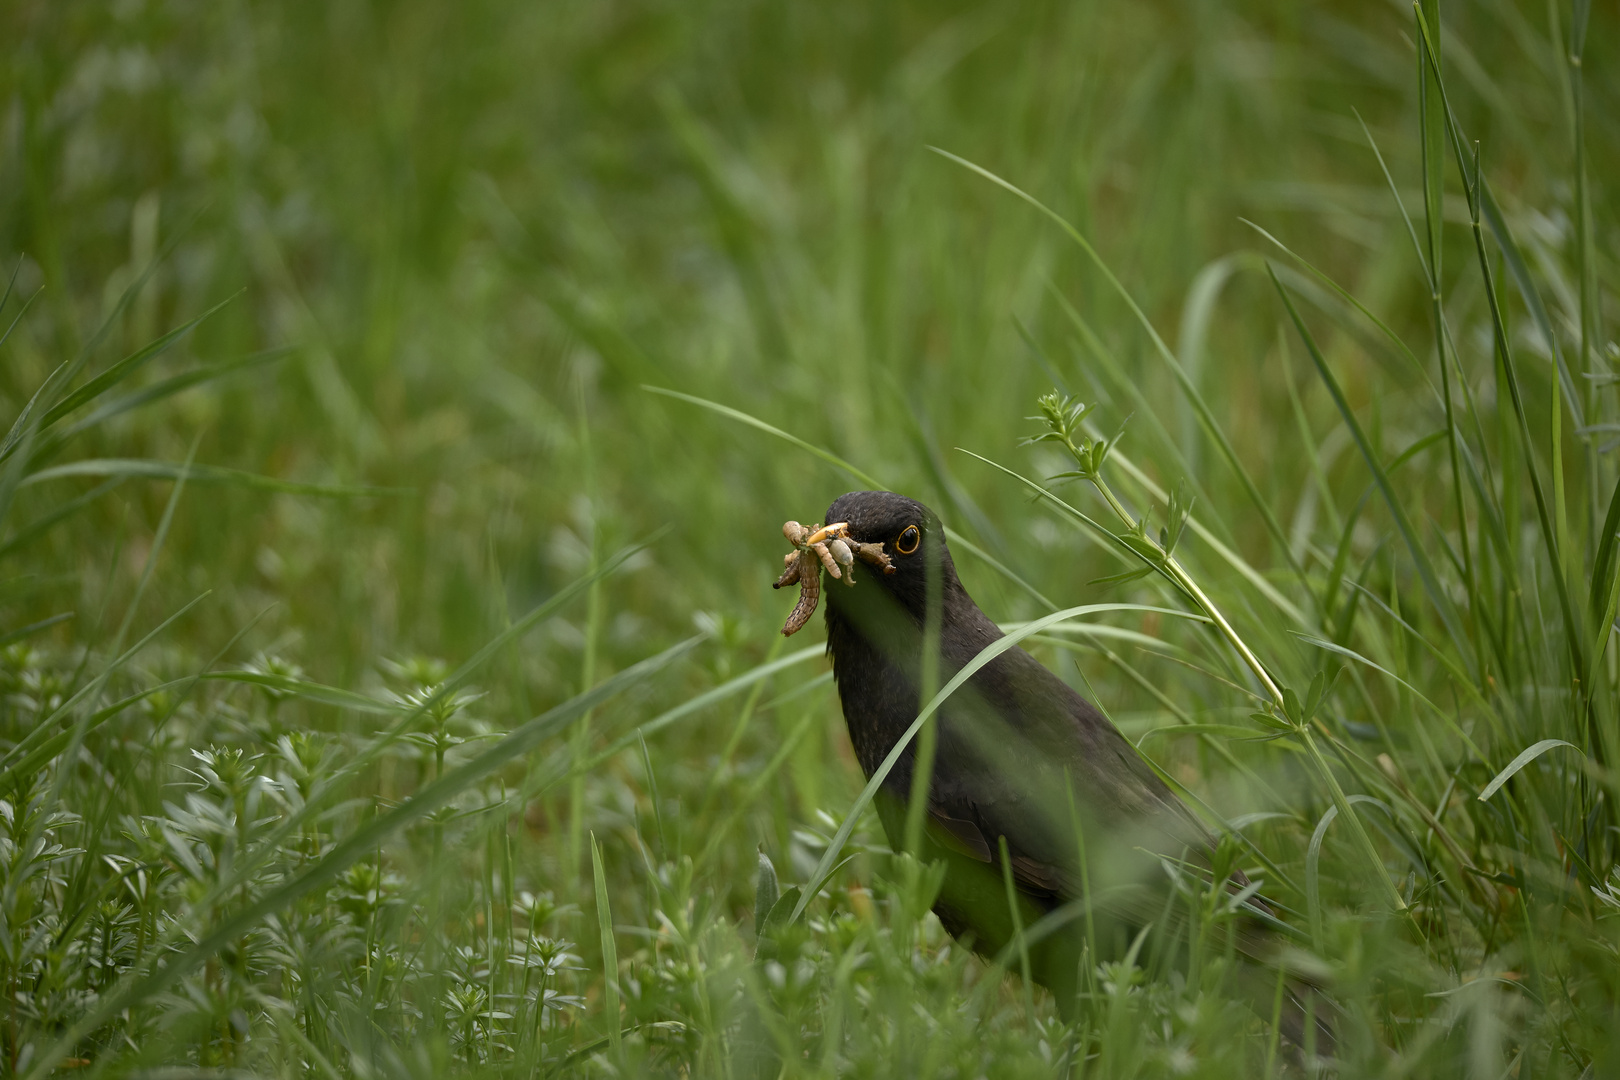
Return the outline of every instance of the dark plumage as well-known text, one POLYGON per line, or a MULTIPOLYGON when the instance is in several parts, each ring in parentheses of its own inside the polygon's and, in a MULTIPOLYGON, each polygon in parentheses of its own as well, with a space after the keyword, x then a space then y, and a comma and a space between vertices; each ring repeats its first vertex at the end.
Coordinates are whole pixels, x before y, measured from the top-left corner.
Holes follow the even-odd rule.
MULTIPOLYGON (((1089 893, 1100 959, 1121 955, 1138 928, 1164 917, 1169 878, 1160 857, 1206 868, 1214 855, 1215 839, 1103 715, 1023 649, 1014 647, 980 670, 945 704, 939 716, 937 748, 929 794, 924 857, 946 859, 948 875, 934 910, 948 930, 990 956, 1002 950, 1013 933, 999 854, 999 840, 1004 837, 1025 926, 1089 893)), ((853 540, 882 544, 896 567, 893 574, 866 573, 852 589, 833 584, 824 590, 829 653, 854 751, 869 777, 920 711, 918 687, 926 605, 928 558, 938 558, 942 608, 939 678, 941 685, 1002 633, 980 610, 958 580, 939 520, 923 504, 891 492, 854 492, 838 498, 827 511, 827 523, 847 522, 853 540)), ((1062 1009, 1072 1005, 1086 922, 1077 904, 1065 910, 1075 916, 1032 950, 1032 974, 1054 992, 1062 1009)), ((914 744, 891 771, 876 801, 892 845, 899 850, 915 764, 914 744)))

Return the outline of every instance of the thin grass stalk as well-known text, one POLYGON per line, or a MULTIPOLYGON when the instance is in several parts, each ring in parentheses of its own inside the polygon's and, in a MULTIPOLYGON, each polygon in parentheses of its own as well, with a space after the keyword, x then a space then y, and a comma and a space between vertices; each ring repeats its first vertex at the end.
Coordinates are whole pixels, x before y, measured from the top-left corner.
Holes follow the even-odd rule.
MULTIPOLYGON (((583 381, 576 385, 579 414, 578 440, 582 455, 583 489, 586 497, 589 558, 588 574, 593 575, 587 594, 587 606, 581 662, 581 692, 589 690, 596 680, 596 657, 603 616, 601 578, 595 575, 601 558, 600 532, 596 518, 595 460, 583 381)), ((568 859, 569 875, 580 874, 583 852, 585 795, 583 774, 574 776, 569 789, 569 844, 568 859)), ((592 715, 588 709, 578 720, 570 738, 570 747, 575 761, 583 758, 590 741, 592 715)))
MULTIPOLYGON (((1588 172, 1585 108, 1584 48, 1590 13, 1590 0, 1572 0, 1565 61, 1568 79, 1570 117, 1574 155, 1575 223, 1579 308, 1579 350, 1576 364, 1585 377, 1587 415, 1596 418, 1600 413, 1597 376, 1608 373, 1606 363, 1600 372, 1593 360, 1601 354, 1595 346, 1601 335, 1601 306, 1598 289, 1591 196, 1588 172)), ((1588 480, 1587 531, 1589 536, 1597 523, 1596 515, 1601 495, 1598 456, 1592 434, 1583 439, 1588 480)))
MULTIPOLYGON (((1591 199, 1588 174, 1585 114, 1584 49, 1590 10, 1590 0, 1572 0, 1571 15, 1565 59, 1567 70, 1573 136, 1577 259, 1579 276, 1580 340, 1579 365, 1582 371, 1589 371, 1594 352, 1593 345, 1600 328, 1591 199)), ((1588 408, 1596 415, 1595 382, 1588 380, 1588 408)))
MULTIPOLYGON (((1443 282, 1444 112, 1439 94, 1439 54, 1434 55, 1434 71, 1418 56, 1420 141, 1423 182, 1427 259, 1420 259, 1426 279, 1435 355, 1440 371, 1449 460, 1465 590, 1472 603, 1477 591, 1457 443, 1460 436, 1455 418, 1446 346, 1443 282)), ((1485 670, 1477 620, 1470 620, 1469 633, 1475 657, 1476 670, 1485 670)), ((1421 0, 1431 19, 1438 25, 1440 0, 1421 0)))
POLYGON ((692 861, 694 866, 701 869, 709 866, 712 859, 733 837, 732 830, 739 821, 754 810, 757 801, 820 718, 819 712, 812 709, 791 729, 771 757, 760 770, 740 797, 733 799, 731 812, 719 825, 711 830, 709 838, 704 847, 692 861))
POLYGON ((610 902, 606 885, 604 867, 600 848, 593 833, 589 834, 596 909, 604 968, 604 1013, 610 1050, 616 1060, 620 1054, 620 1020, 617 951, 610 902))
MULTIPOLYGON (((1296 624, 1307 628, 1314 625, 1301 609, 1280 592, 1269 580, 1219 537, 1195 515, 1189 514, 1186 525, 1226 562, 1243 576, 1274 606, 1285 613, 1296 624)), ((1067 298, 1050 286, 1047 291, 1073 325, 1087 348, 1113 379, 1126 387, 1143 411, 1151 417, 1152 411, 1147 400, 1133 382, 1126 377, 1119 363, 1067 298)), ((1168 504, 1168 494, 1128 457, 1116 449, 1110 452, 1110 458, 1145 491, 1161 504, 1168 504)), ((1156 419, 1149 419, 1150 426, 1157 426, 1172 458, 1181 462, 1180 451, 1156 419)), ((1213 506, 1213 501, 1198 493, 1198 500, 1206 506, 1213 506)), ((1194 477, 1191 481, 1195 494, 1202 491, 1194 477)), ((1211 517, 1217 525, 1222 524, 1218 518, 1211 517)))
MULTIPOLYGON (((1303 725, 1297 732, 1320 778, 1328 789, 1335 805, 1351 824, 1351 830, 1368 861, 1377 869, 1379 884, 1383 886, 1385 898, 1396 912, 1405 912, 1407 908, 1371 838, 1358 818, 1350 808, 1347 796, 1321 751, 1310 728, 1303 725)), ((1165 552, 1165 562, 1188 594, 1194 597, 1202 613, 1208 616, 1259 679, 1278 708, 1283 708, 1284 695, 1258 658, 1221 613, 1213 602, 1173 556, 1165 552)), ((1094 483, 1129 527, 1135 523, 1099 477, 1094 483)))
MULTIPOLYGON (((1341 387, 1282 284, 1273 272, 1272 282, 1347 427, 1350 431, 1389 509, 1433 605, 1458 649, 1466 656, 1470 654, 1467 635, 1461 626, 1453 605, 1440 583, 1431 561, 1419 542, 1415 531, 1372 445, 1352 411, 1341 387)), ((1481 681, 1477 672, 1470 672, 1466 678, 1477 685, 1481 681)))
MULTIPOLYGON (((1568 641, 1575 692, 1582 701, 1582 736, 1588 751, 1600 762, 1607 760, 1606 734, 1598 730, 1591 685, 1580 681, 1588 672, 1582 657, 1583 647, 1569 594, 1567 520, 1562 497, 1562 461, 1559 444, 1560 412, 1554 395, 1553 453, 1555 519, 1549 521, 1549 510, 1537 470, 1513 362, 1480 226, 1480 218, 1488 219, 1506 264, 1554 356, 1564 397, 1579 429, 1585 425, 1583 404, 1565 364, 1556 333, 1480 169, 1477 148, 1473 156, 1465 153, 1461 129, 1445 97, 1444 85, 1437 68, 1433 34, 1419 10, 1420 55, 1433 69, 1446 114, 1447 131, 1469 201, 1471 222, 1490 306, 1498 360, 1510 389, 1542 531, 1552 561, 1554 583, 1568 641), (1467 165, 1473 159, 1472 176, 1467 165)), ((1590 828, 1591 815, 1582 814, 1583 833, 1590 828)), ((1612 821, 1612 803, 1607 803, 1606 813, 1612 821)), ((1586 792, 1583 801, 1591 801, 1591 792, 1586 792)), ((1588 783, 1584 776, 1580 782, 1584 790, 1588 783)), ((1589 475, 1594 468, 1589 456, 1589 475)))
MULTIPOLYGON (((1077 465, 1076 477, 1089 481, 1099 492, 1128 531, 1117 539, 1150 569, 1157 570, 1188 596, 1224 637, 1265 688, 1274 707, 1289 719, 1292 730, 1305 746, 1319 777, 1351 824, 1352 831, 1367 858, 1376 869, 1393 911, 1406 912, 1406 905, 1359 819, 1350 811, 1348 799, 1311 733, 1310 717, 1295 716, 1286 696, 1262 663, 1173 554, 1147 534, 1144 523, 1133 518, 1116 497, 1100 473, 1111 445, 1104 441, 1087 439, 1082 447, 1075 442, 1075 432, 1086 410, 1050 395, 1040 403, 1050 432, 1038 438, 1058 440, 1077 465)), ((1030 481, 1017 477, 1037 491, 1046 490, 1030 481)))
POLYGON ((1531 275, 1528 265, 1504 218, 1488 183, 1472 184, 1467 163, 1471 157, 1465 148, 1468 142, 1449 100, 1444 80, 1436 64, 1438 54, 1434 30, 1415 2, 1420 59, 1428 64, 1433 75, 1445 119, 1445 131, 1466 192, 1478 199, 1480 216, 1489 227, 1500 249, 1508 274, 1515 283, 1555 362, 1559 383, 1565 400, 1578 429, 1586 425, 1584 406, 1550 316, 1531 275))
MULTIPOLYGON (((1476 150, 1472 182, 1466 185, 1469 196, 1471 227, 1481 274, 1490 311, 1494 345, 1505 373, 1539 521, 1551 564, 1555 590, 1567 639, 1572 671, 1577 680, 1586 669, 1579 630, 1569 591, 1565 558, 1567 528, 1554 519, 1554 513, 1563 514, 1561 502, 1550 508, 1536 463, 1525 403, 1486 248, 1480 217, 1482 179, 1476 150)), ((1558 395, 1552 395, 1553 409, 1552 442, 1555 499, 1561 500, 1563 467, 1559 441, 1561 410, 1558 406, 1558 395)), ((1460 170, 1465 165, 1457 132, 1452 128, 1453 139, 1460 170)), ((1593 748, 1589 731, 1589 750, 1593 748)))
POLYGON ((1009 848, 1005 835, 997 837, 1006 900, 1013 930, 1013 939, 1017 944, 1023 995, 1025 1007, 1026 1022, 1033 1026, 1035 1017, 1029 948, 1025 937, 1017 890, 1014 883, 1009 848))
POLYGON ((1221 451, 1259 513, 1297 580, 1309 591, 1308 580, 1303 569, 1294 559, 1285 534, 1258 488, 1190 377, 1131 295, 1086 238, 1064 218, 1028 193, 984 168, 937 147, 930 147, 933 151, 1016 195, 1054 222, 1082 249, 1110 286, 1121 298, 1148 335, 1157 353, 1170 370, 1197 414, 1207 433, 1221 451))

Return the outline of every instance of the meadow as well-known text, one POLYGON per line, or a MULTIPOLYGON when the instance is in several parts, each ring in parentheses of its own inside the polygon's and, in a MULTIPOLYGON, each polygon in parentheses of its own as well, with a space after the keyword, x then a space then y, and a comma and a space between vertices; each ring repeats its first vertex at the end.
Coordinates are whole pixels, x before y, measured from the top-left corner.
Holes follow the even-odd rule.
POLYGON ((1317 1068, 1235 989, 1229 894, 1188 885, 1177 897, 1183 937, 1097 957, 1071 1021, 1018 974, 1027 957, 975 958, 929 915, 930 869, 887 846, 847 739, 817 620, 785 640, 781 521, 815 522, 839 493, 879 485, 920 498, 945 518, 962 579, 984 609, 1102 709, 1204 816, 1291 929, 1291 962, 1333 988, 1338 1076, 1596 1077, 1620 1075, 1620 646, 1613 640, 1620 575, 1620 201, 1620 12, 1585 0, 1301 4, 1272 0, 758 3, 753 0, 321 3, 16 0, 0 7, 0 753, 0 1074, 22 1077, 1280 1077, 1317 1068))

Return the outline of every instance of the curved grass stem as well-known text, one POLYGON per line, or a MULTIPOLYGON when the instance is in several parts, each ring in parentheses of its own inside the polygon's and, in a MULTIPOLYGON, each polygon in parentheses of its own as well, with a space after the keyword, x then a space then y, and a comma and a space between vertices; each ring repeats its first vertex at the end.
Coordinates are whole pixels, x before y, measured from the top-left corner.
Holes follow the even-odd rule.
MULTIPOLYGON (((1374 868, 1385 899, 1393 911, 1405 913, 1409 910, 1363 824, 1351 809, 1349 799, 1311 733, 1312 719, 1298 708, 1206 592, 1173 554, 1174 537, 1166 532, 1164 540, 1156 540, 1148 533, 1145 520, 1134 516, 1110 487, 1101 470, 1112 444, 1102 439, 1093 439, 1080 432, 1080 424, 1088 410, 1083 405, 1049 395, 1041 400, 1041 410, 1050 431, 1038 437, 1039 441, 1058 441, 1078 466, 1073 476, 1090 482, 1125 528, 1116 538, 1152 569, 1158 571, 1192 600, 1260 682, 1275 711, 1288 719, 1290 732, 1300 739, 1314 768, 1365 857, 1374 868)), ((1171 521, 1168 528, 1179 534, 1180 523, 1171 521)))

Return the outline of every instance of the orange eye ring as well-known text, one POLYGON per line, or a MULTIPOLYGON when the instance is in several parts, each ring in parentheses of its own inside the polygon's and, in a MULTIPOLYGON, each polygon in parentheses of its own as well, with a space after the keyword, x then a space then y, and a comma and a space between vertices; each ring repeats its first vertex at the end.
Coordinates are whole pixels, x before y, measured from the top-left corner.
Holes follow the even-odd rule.
POLYGON ((904 529, 895 541, 895 549, 901 554, 908 555, 916 552, 920 544, 921 537, 920 530, 913 524, 904 529))

